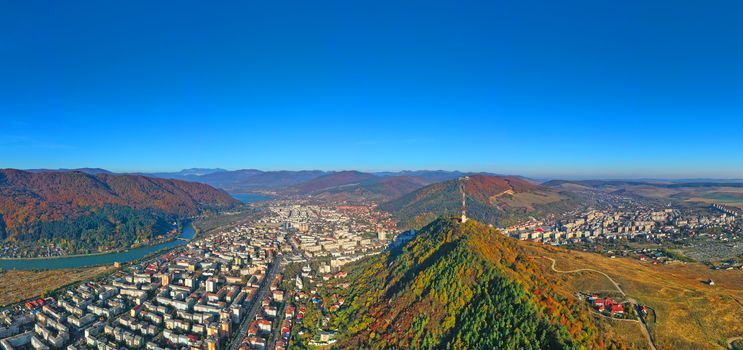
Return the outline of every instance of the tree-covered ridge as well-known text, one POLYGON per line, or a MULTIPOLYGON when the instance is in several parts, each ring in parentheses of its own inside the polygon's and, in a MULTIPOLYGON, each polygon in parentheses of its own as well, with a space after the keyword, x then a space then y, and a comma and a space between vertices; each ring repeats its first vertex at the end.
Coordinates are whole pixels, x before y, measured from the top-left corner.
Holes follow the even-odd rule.
POLYGON ((355 171, 341 171, 327 174, 284 189, 281 193, 285 195, 309 195, 315 198, 330 202, 366 203, 371 202, 380 203, 402 196, 431 183, 423 178, 411 176, 379 176, 374 174, 355 171))
POLYGON ((339 310, 335 318, 341 334, 339 346, 343 348, 498 349, 573 349, 606 347, 590 317, 589 311, 568 293, 559 289, 559 282, 547 279, 529 255, 516 242, 481 224, 471 221, 463 225, 448 219, 438 219, 423 229, 416 238, 406 245, 354 265, 349 276, 351 284, 344 293, 348 307, 339 310))
POLYGON ((520 178, 483 175, 472 175, 466 180, 456 179, 430 185, 381 205, 380 208, 393 214, 402 229, 423 227, 440 215, 457 214, 461 209, 461 197, 460 187, 463 182, 467 199, 467 212, 469 216, 485 223, 497 225, 507 225, 529 215, 535 216, 559 212, 577 207, 580 202, 574 195, 534 184, 520 178))
POLYGON ((169 233, 175 234, 179 228, 176 215, 153 209, 137 209, 124 206, 110 205, 99 208, 91 208, 77 216, 64 220, 42 221, 35 221, 15 226, 9 235, 16 245, 27 251, 32 252, 48 244, 58 245, 63 251, 76 254, 91 253, 128 248, 134 245, 141 245, 149 243, 169 233))
POLYGON ((237 204, 236 200, 224 192, 203 184, 145 177, 136 175, 88 174, 81 172, 45 172, 35 173, 10 169, 0 170, 0 239, 10 239, 16 241, 51 243, 64 246, 63 251, 78 253, 128 247, 133 244, 148 242, 174 229, 173 221, 180 217, 192 216, 206 210, 228 207, 237 204))

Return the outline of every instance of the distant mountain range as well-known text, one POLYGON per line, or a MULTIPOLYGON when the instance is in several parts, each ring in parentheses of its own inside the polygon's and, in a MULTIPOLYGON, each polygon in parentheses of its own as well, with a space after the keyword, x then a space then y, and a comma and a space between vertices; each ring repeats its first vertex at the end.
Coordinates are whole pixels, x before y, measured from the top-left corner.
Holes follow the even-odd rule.
POLYGON ((149 173, 148 176, 165 177, 165 178, 170 177, 177 178, 195 176, 203 176, 215 173, 223 172, 227 172, 227 170, 219 168, 191 168, 187 169, 184 169, 178 172, 149 173))
MULTIPOLYGON (((303 196, 336 203, 377 203, 395 215, 404 227, 419 227, 441 214, 457 212, 461 206, 457 187, 452 181, 467 175, 474 179, 472 184, 480 193, 468 193, 469 212, 483 222, 495 224, 509 223, 525 216, 552 213, 574 208, 578 198, 592 191, 598 191, 666 203, 673 201, 684 204, 701 204, 718 203, 743 207, 743 180, 690 179, 686 180, 552 180, 543 183, 523 176, 505 176, 489 173, 434 170, 408 170, 393 172, 328 171, 314 170, 284 171, 266 171, 254 169, 227 170, 219 168, 192 168, 175 172, 143 173, 138 175, 203 183, 226 191, 233 194, 246 193, 259 193, 282 197, 303 196), (508 179, 515 189, 503 188, 504 183, 495 181, 479 184, 479 180, 488 177, 508 179)), ((88 174, 112 174, 104 169, 92 168, 73 169, 88 174)), ((31 172, 64 172, 69 170, 36 169, 31 172)))
POLYGON ((202 175, 192 169, 170 173, 150 173, 144 175, 205 183, 225 190, 231 193, 248 193, 252 192, 267 193, 283 196, 311 196, 315 198, 338 202, 374 202, 381 203, 398 197, 430 184, 477 173, 437 170, 429 170, 386 172, 334 171, 304 170, 300 171, 263 171, 255 169, 247 169, 228 171, 217 169, 206 169, 202 175))
POLYGON ((431 183, 444 181, 458 178, 463 176, 479 174, 482 175, 486 175, 503 176, 498 174, 483 172, 466 172, 456 171, 434 170, 418 170, 414 171, 405 170, 397 172, 376 172, 375 175, 382 176, 404 176, 421 178, 426 180, 431 183))
POLYGON ((463 184, 467 200, 467 215, 482 222, 497 225, 507 224, 530 215, 546 214, 577 207, 580 202, 569 193, 552 188, 535 184, 521 178, 483 175, 473 175, 464 180, 458 179, 435 183, 401 196, 380 206, 380 208, 393 214, 403 228, 414 228, 423 226, 440 215, 458 215, 461 210, 462 197, 460 188, 463 184))
POLYGON ((556 180, 549 181, 543 184, 544 186, 567 191, 598 191, 630 197, 639 198, 643 200, 666 204, 672 202, 678 205, 708 205, 714 203, 728 205, 743 208, 743 182, 737 182, 732 180, 718 181, 700 181, 681 182, 677 181, 642 181, 620 180, 586 180, 578 181, 556 180))
MULTIPOLYGON (((395 186, 397 182, 405 183, 409 181, 399 180, 383 181, 383 178, 394 178, 411 179, 409 183, 419 183, 428 184, 451 179, 470 174, 457 171, 429 170, 390 172, 378 172, 374 173, 354 171, 327 171, 311 170, 289 171, 263 171, 255 169, 245 169, 229 171, 220 169, 210 169, 202 175, 190 170, 168 173, 149 173, 145 175, 163 178, 169 178, 206 183, 210 185, 224 189, 231 193, 258 192, 281 192, 286 189, 289 193, 316 194, 322 190, 338 192, 336 187, 346 185, 363 183, 362 187, 366 187, 378 182, 390 184, 393 189, 388 193, 381 188, 371 189, 370 193, 382 192, 379 198, 388 198, 396 192, 408 186, 395 186), (316 178, 318 182, 313 182, 316 178)), ((353 192, 359 189, 354 187, 353 192)))
MULTIPOLYGON (((176 172, 136 173, 140 175, 168 179, 175 179, 208 184, 234 194, 241 193, 268 193, 281 196, 311 196, 316 198, 341 202, 372 202, 382 203, 399 197, 428 185, 469 175, 480 175, 499 176, 491 173, 436 170, 424 170, 388 172, 332 171, 309 170, 289 171, 264 171, 255 169, 226 170, 218 168, 191 168, 176 172)), ((73 170, 91 174, 112 173, 104 169, 82 168, 73 170)), ((512 176, 512 178, 535 184, 536 181, 520 176, 512 176)), ((69 169, 59 170, 38 169, 34 172, 70 171, 69 169)))
POLYGON ((103 171, 41 171, 31 172, 4 168, 0 173, 0 238, 10 238, 21 241, 35 241, 42 240, 73 245, 74 251, 106 246, 125 247, 133 243, 151 240, 171 229, 169 222, 181 218, 195 215, 205 210, 224 208, 236 205, 237 201, 228 194, 204 184, 176 180, 155 178, 138 175, 118 175, 103 171))

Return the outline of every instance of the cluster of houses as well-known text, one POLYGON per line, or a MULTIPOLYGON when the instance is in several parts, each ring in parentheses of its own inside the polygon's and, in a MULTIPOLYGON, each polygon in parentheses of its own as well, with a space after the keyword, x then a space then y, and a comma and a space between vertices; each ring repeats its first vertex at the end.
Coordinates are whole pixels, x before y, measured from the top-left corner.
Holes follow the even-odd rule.
POLYGON ((279 201, 267 208, 272 212, 271 220, 294 232, 289 242, 294 249, 301 252, 303 256, 311 258, 324 257, 331 257, 336 258, 359 255, 374 251, 378 251, 384 248, 390 235, 395 229, 395 225, 388 214, 378 211, 369 206, 325 206, 305 204, 299 204, 292 202, 286 203, 279 201))
MULTIPOLYGON (((601 313, 608 314, 614 317, 620 317, 624 316, 625 312, 625 307, 623 303, 618 302, 614 300, 609 297, 602 298, 595 294, 588 297, 588 301, 592 304, 597 311, 601 313)), ((624 303, 628 305, 629 308, 629 303, 624 303)))
MULTIPOLYGON (((128 348, 153 350, 168 349, 194 349, 217 350, 224 348, 235 338, 243 339, 236 333, 271 266, 278 264, 277 257, 283 238, 277 229, 243 226, 188 243, 185 247, 125 268, 97 282, 80 283, 63 291, 55 298, 35 299, 4 311, 0 321, 0 347, 4 350, 32 348, 36 350, 92 348, 103 350, 128 348)), ((270 303, 283 301, 283 292, 273 290, 270 303)), ((271 314, 275 307, 267 305, 264 313, 271 314)))
MULTIPOLYGON (((613 206, 604 210, 589 210, 585 212, 571 213, 559 220, 555 218, 543 219, 530 218, 525 221, 501 229, 502 233, 517 239, 538 241, 546 243, 563 244, 573 241, 588 240, 603 238, 612 239, 622 237, 631 237, 640 236, 655 239, 669 239, 675 234, 683 233, 688 235, 698 234, 711 227, 718 227, 734 233, 740 226, 741 221, 734 215, 725 212, 720 215, 708 214, 702 214, 691 209, 683 210, 671 208, 657 208, 635 203, 627 206, 613 206)), ((717 207, 713 207, 718 210, 724 210, 717 207)))
MULTIPOLYGON (((324 298, 321 296, 316 283, 320 283, 320 276, 325 281, 341 279, 347 276, 347 272, 333 269, 327 263, 320 263, 318 271, 314 271, 309 265, 303 266, 300 272, 294 279, 293 294, 294 303, 292 309, 296 309, 296 324, 303 325, 305 314, 309 305, 317 309, 321 312, 317 331, 309 340, 305 345, 318 346, 329 346, 336 342, 336 330, 327 329, 333 313, 339 310, 344 305, 345 300, 336 294, 324 298)), ((341 286, 347 286, 348 284, 341 281, 335 281, 331 283, 341 286)), ((306 328, 303 327, 297 334, 301 336, 305 334, 306 328)), ((288 329, 290 334, 292 329, 288 329)))

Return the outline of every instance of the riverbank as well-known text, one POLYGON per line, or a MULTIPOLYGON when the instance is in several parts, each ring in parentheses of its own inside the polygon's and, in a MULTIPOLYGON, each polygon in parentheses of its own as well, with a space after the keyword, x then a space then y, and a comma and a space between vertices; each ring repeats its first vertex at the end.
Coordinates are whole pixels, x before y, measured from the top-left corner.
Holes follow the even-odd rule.
POLYGON ((112 252, 96 253, 71 256, 40 258, 34 258, 0 259, 0 269, 13 270, 32 270, 77 268, 112 264, 115 262, 125 263, 131 261, 140 259, 144 257, 183 245, 192 240, 196 234, 196 230, 190 221, 183 228, 179 237, 165 242, 153 245, 112 252))
POLYGON ((73 258, 94 256, 110 254, 122 253, 134 249, 147 248, 145 247, 155 246, 171 242, 180 238, 181 237, 173 237, 166 240, 161 241, 154 244, 148 245, 142 245, 124 249, 116 249, 108 251, 82 254, 75 254, 58 256, 40 257, 23 257, 19 258, 5 257, 0 257, 0 261, 5 260, 43 260, 60 259, 73 258))

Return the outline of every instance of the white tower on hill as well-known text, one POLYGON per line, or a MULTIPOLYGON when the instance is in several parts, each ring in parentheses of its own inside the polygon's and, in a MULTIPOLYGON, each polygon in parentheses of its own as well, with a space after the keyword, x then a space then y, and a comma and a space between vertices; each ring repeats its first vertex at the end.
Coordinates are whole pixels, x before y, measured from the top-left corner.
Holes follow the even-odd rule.
POLYGON ((464 177, 460 178, 460 190, 462 194, 462 201, 461 218, 461 222, 464 223, 467 221, 466 210, 466 204, 465 181, 469 179, 468 175, 464 177))

